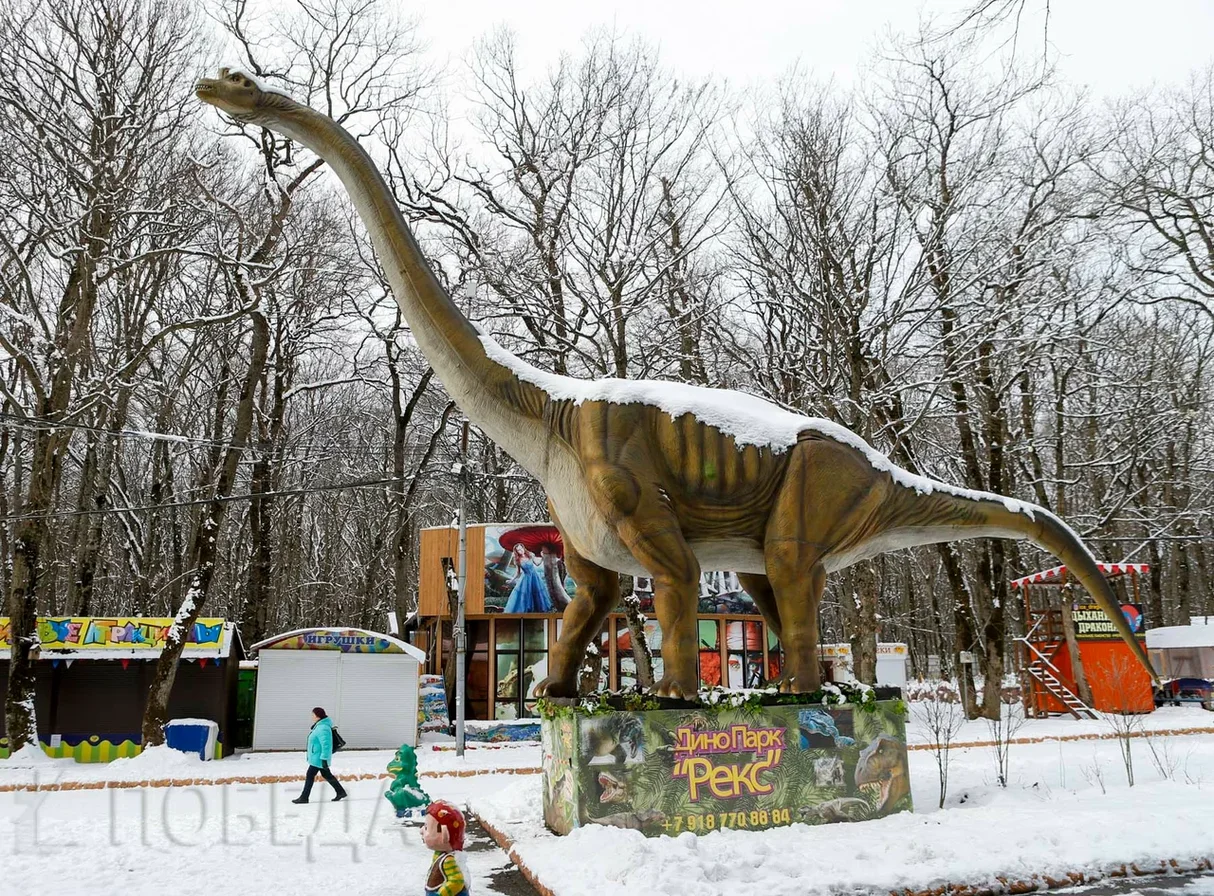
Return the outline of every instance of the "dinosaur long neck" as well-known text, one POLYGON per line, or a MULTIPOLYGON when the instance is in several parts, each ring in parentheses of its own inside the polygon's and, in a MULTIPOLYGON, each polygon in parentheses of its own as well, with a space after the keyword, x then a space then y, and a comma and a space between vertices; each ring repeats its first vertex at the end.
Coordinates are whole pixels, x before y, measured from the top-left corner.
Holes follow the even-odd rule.
POLYGON ((508 368, 489 356, 474 325, 462 314, 433 273, 386 183, 368 154, 348 132, 329 117, 294 102, 291 107, 262 123, 306 145, 329 164, 346 188, 366 228, 397 301, 413 335, 447 391, 465 414, 516 460, 542 479, 544 463, 542 413, 550 398, 541 388, 521 380, 508 368))

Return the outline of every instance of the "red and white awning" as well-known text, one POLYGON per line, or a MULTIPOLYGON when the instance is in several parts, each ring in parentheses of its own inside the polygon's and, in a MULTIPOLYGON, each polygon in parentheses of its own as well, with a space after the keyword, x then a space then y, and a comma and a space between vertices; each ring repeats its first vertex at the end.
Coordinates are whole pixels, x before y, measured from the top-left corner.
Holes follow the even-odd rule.
MULTIPOLYGON (((1011 588, 1017 589, 1032 585, 1051 585, 1061 584, 1068 568, 1064 565, 1028 575, 1011 581, 1011 588)), ((1149 572, 1149 564, 1097 562, 1098 568, 1107 579, 1127 574, 1143 575, 1149 572)))

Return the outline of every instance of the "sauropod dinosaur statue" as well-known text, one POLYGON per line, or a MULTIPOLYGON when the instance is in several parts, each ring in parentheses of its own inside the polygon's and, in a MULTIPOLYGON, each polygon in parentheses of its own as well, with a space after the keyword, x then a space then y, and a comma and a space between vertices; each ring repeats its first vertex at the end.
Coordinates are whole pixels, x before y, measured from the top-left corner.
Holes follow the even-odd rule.
POLYGON ((473 422, 544 485, 552 518, 564 539, 567 569, 577 583, 577 596, 565 610, 563 632, 537 694, 576 696, 579 662, 618 599, 618 573, 653 577, 665 675, 653 688, 660 696, 691 697, 698 691, 696 613, 700 568, 734 570, 786 649, 782 690, 809 693, 819 688, 818 609, 827 573, 891 549, 978 537, 1024 538, 1057 556, 1093 596, 1148 671, 1151 667, 1092 557, 1075 533, 1047 510, 1000 496, 961 489, 909 474, 854 434, 830 421, 802 416, 745 393, 657 381, 579 380, 543 372, 516 357, 483 334, 459 311, 429 266, 385 182, 367 152, 334 120, 238 72, 221 69, 218 78, 197 81, 196 95, 234 118, 274 130, 307 146, 334 169, 357 209, 413 335, 449 394, 473 422))

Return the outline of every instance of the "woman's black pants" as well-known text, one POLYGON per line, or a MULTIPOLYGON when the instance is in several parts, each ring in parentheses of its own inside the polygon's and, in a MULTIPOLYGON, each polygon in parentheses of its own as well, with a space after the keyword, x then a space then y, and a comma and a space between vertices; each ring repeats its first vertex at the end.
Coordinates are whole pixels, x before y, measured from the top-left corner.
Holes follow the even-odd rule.
POLYGON ((318 772, 333 788, 338 796, 344 795, 345 791, 340 782, 335 777, 330 770, 327 763, 322 762, 322 766, 318 767, 313 765, 309 765, 306 775, 305 785, 301 794, 302 799, 308 799, 316 777, 318 772))

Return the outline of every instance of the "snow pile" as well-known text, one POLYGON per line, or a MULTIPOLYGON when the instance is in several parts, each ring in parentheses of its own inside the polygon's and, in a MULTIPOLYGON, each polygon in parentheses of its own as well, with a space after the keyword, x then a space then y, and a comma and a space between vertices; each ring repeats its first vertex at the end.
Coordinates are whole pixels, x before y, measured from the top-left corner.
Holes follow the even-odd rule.
POLYGON ((527 826, 536 824, 538 819, 542 819, 542 792, 538 779, 521 778, 491 794, 477 799, 475 803, 475 811, 499 829, 508 826, 513 828, 520 825, 527 826))
POLYGON ((145 748, 137 755, 127 758, 116 758, 106 766, 115 773, 115 777, 125 777, 127 773, 133 771, 138 775, 151 779, 193 775, 201 768, 211 763, 204 763, 196 753, 182 751, 163 745, 145 748))
POLYGON ((37 768, 44 769, 57 766, 66 761, 74 764, 74 760, 66 760, 58 759, 48 756, 41 747, 33 744, 27 744, 20 749, 12 753, 5 759, 0 761, 0 768, 10 769, 27 768, 37 768))

